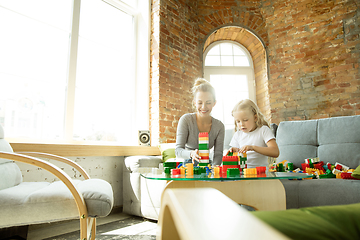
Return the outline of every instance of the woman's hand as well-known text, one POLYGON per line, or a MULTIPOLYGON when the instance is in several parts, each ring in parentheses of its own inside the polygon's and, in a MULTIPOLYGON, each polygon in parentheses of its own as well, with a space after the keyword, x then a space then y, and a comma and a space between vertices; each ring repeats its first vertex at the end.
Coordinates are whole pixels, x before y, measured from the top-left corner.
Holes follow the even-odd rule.
POLYGON ((197 149, 192 151, 191 150, 190 156, 194 165, 195 162, 193 161, 198 161, 198 163, 200 158, 199 154, 199 150, 197 149))

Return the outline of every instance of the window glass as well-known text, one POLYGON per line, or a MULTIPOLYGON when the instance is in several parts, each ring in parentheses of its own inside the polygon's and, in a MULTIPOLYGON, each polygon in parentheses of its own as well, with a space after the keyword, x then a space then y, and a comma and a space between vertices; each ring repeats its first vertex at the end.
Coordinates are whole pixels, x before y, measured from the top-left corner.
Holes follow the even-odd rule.
POLYGON ((231 112, 236 103, 241 100, 249 98, 248 84, 248 80, 246 75, 210 75, 210 81, 216 90, 217 103, 215 107, 212 112, 212 115, 216 118, 220 120, 226 125, 226 129, 231 128, 234 124, 233 118, 231 112))
POLYGON ((237 44, 230 42, 221 42, 210 45, 207 54, 205 51, 205 56, 204 77, 209 80, 216 90, 217 103, 216 104, 212 111, 212 115, 223 122, 226 129, 234 129, 234 121, 231 112, 236 103, 244 99, 251 99, 256 103, 254 79, 254 73, 253 69, 250 65, 251 56, 237 44))
MULTIPOLYGON (((135 30, 147 36, 145 17, 147 5, 143 2, 141 12, 134 9, 139 1, 129 0, 117 1, 85 0, 55 0, 0 0, 0 31, 2 35, 0 39, 0 121, 4 128, 7 138, 24 138, 38 141, 57 140, 68 142, 75 140, 115 141, 121 145, 137 145, 136 124, 149 126, 145 118, 148 114, 140 115, 135 108, 136 88, 137 84, 143 86, 147 84, 148 78, 137 82, 135 71, 147 72, 141 67, 149 65, 145 50, 140 59, 147 64, 139 64, 139 57, 134 56, 141 41, 141 48, 147 50, 148 42, 147 37, 137 42, 135 30), (72 20, 78 18, 80 23, 71 26, 72 20), (144 121, 134 121, 139 114, 144 121), (141 21, 141 27, 134 26, 141 21)), ((141 107, 149 103, 147 99, 136 102, 141 107)))
POLYGON ((131 80, 134 79, 134 74, 133 17, 112 6, 101 1, 93 0, 82 1, 80 16, 79 43, 77 71, 75 101, 74 138, 77 140, 121 141, 121 137, 132 133, 128 131, 131 124, 132 98, 134 91, 134 85, 131 80), (94 17, 93 9, 97 9, 97 13, 94 17), (127 113, 128 118, 124 117, 124 113, 127 113))
POLYGON ((0 122, 6 129, 6 136, 17 137, 42 138, 50 138, 54 139, 63 137, 64 106, 65 98, 70 21, 71 1, 52 1, 53 5, 48 1, 15 1, 0 1, 0 31, 2 35, 0 41, 0 122))
POLYGON ((205 66, 250 66, 250 63, 247 55, 240 47, 235 44, 231 43, 221 43, 212 47, 208 52, 205 58, 205 66))

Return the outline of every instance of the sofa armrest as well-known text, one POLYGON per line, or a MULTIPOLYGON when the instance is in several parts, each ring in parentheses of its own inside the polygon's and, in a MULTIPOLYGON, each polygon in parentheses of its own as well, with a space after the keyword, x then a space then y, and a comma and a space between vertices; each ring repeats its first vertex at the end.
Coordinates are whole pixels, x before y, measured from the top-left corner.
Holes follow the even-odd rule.
POLYGON ((134 172, 137 172, 142 171, 138 168, 158 168, 160 163, 162 163, 162 156, 128 156, 130 157, 126 157, 124 161, 125 165, 124 171, 134 172))

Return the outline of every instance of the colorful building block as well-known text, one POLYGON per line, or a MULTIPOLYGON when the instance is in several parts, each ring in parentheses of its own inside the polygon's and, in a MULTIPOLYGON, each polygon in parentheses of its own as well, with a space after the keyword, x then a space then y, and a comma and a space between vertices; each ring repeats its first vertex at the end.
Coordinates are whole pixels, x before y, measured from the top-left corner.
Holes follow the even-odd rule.
POLYGON ((209 163, 209 137, 207 132, 200 132, 199 135, 199 154, 200 158, 199 162, 202 163, 209 163))

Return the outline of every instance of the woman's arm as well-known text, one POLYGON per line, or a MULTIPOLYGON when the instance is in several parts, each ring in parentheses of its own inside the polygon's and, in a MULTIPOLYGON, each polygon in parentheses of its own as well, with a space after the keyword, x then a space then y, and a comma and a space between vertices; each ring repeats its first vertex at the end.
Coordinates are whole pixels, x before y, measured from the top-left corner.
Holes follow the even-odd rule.
POLYGON ((222 122, 220 122, 219 131, 216 138, 214 146, 214 154, 213 165, 221 165, 222 161, 223 154, 224 148, 225 129, 224 125, 222 122))
POLYGON ((177 125, 176 144, 175 153, 176 157, 182 158, 185 159, 189 159, 191 158, 190 153, 191 155, 191 151, 190 150, 186 150, 185 147, 186 144, 188 139, 190 130, 189 128, 189 124, 186 120, 185 115, 179 119, 178 127, 177 125))

